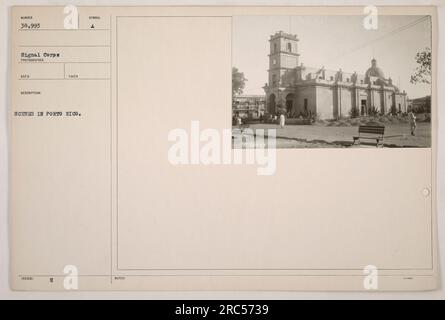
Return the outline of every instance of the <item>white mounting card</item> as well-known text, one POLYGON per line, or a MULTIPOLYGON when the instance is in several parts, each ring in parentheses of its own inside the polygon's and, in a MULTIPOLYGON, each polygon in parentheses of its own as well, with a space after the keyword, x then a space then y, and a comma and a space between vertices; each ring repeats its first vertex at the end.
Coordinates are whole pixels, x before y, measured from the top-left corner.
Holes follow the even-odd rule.
POLYGON ((437 20, 435 7, 132 7, 16 6, 10 10, 10 155, 11 287, 16 290, 431 290, 437 287, 436 198, 436 106, 437 20))

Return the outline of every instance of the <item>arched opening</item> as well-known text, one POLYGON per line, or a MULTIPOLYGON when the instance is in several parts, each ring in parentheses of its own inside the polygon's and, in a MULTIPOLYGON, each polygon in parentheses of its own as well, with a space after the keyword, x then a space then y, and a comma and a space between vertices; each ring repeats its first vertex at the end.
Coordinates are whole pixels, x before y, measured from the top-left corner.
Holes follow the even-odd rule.
POLYGON ((293 106, 294 98, 295 98, 294 94, 291 93, 286 96, 285 106, 286 104, 286 112, 288 115, 292 114, 293 110, 293 106))
POLYGON ((269 96, 268 103, 268 112, 271 114, 275 114, 276 112, 276 98, 274 94, 272 94, 269 96))

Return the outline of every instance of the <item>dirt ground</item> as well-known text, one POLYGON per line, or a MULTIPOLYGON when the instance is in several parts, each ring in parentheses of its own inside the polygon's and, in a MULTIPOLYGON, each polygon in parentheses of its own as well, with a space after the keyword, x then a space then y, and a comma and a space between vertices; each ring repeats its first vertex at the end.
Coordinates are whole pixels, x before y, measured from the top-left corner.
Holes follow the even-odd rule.
MULTIPOLYGON (((358 126, 337 127, 333 126, 313 125, 288 125, 282 128, 274 124, 254 124, 249 126, 252 129, 276 129, 277 139, 277 148, 324 148, 328 147, 332 148, 351 147, 375 147, 374 141, 364 139, 360 145, 357 144, 353 145, 353 137, 358 135, 358 126)), ((431 124, 423 122, 417 124, 415 136, 411 136, 410 131, 409 124, 403 123, 385 124, 384 147, 431 147, 431 124)))

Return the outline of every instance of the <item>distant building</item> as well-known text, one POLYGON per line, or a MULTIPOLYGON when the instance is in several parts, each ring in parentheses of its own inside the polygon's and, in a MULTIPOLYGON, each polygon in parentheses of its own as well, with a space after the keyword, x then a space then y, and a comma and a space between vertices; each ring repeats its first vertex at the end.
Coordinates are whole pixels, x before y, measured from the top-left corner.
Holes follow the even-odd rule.
POLYGON ((431 112, 431 96, 426 96, 421 98, 411 99, 409 101, 409 107, 415 112, 424 113, 422 112, 429 113, 431 112))
POLYGON ((357 115, 366 115, 374 113, 407 112, 408 104, 407 95, 394 85, 391 78, 385 78, 383 71, 377 65, 377 61, 372 59, 370 68, 364 74, 345 72, 341 70, 327 70, 323 67, 319 68, 311 68, 299 63, 298 40, 297 36, 280 31, 270 37, 270 47, 268 77, 268 82, 264 87, 266 98, 267 112, 275 115, 281 111, 293 116, 305 116, 317 114, 321 119, 330 119, 350 116, 353 112, 357 115))
POLYGON ((238 113, 238 115, 243 118, 247 117, 252 118, 256 118, 264 114, 265 111, 266 99, 264 95, 239 95, 234 97, 233 106, 233 114, 238 113))

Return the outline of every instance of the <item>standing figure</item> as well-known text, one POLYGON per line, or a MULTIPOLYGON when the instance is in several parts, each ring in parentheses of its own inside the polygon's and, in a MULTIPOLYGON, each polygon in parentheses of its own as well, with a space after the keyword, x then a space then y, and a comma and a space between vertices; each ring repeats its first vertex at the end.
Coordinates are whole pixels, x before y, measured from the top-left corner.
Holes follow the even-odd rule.
POLYGON ((236 121, 237 122, 237 126, 240 127, 242 124, 242 119, 240 115, 238 113, 236 121))
POLYGON ((283 128, 284 128, 285 124, 285 118, 284 114, 281 114, 280 117, 280 127, 283 128))
POLYGON ((416 125, 416 118, 414 114, 411 109, 411 111, 408 114, 410 126, 411 134, 413 136, 415 135, 416 125))

